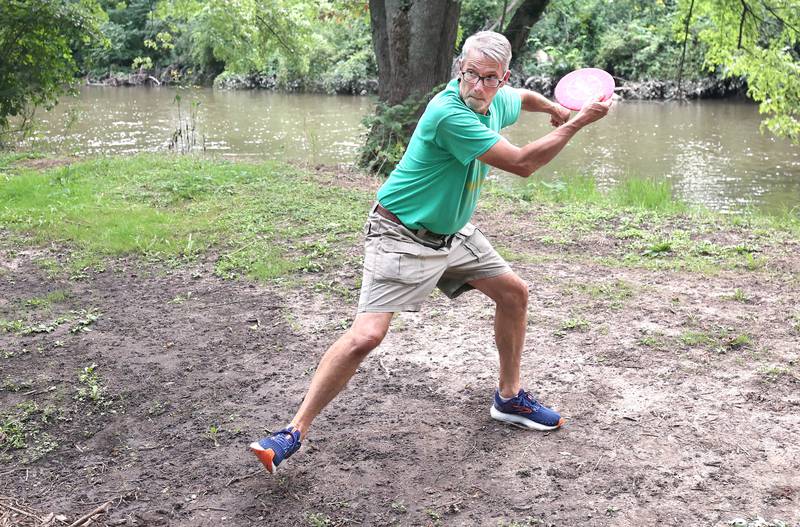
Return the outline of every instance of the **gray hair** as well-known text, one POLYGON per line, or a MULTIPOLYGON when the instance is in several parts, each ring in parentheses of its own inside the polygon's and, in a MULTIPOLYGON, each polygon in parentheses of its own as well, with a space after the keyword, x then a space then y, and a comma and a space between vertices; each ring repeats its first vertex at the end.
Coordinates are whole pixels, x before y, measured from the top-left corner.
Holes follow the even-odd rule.
POLYGON ((511 47, 509 42, 506 37, 499 33, 491 31, 480 31, 467 38, 463 45, 461 54, 459 58, 459 62, 463 61, 469 51, 474 49, 478 51, 488 58, 502 65, 504 70, 508 69, 512 56, 511 47))

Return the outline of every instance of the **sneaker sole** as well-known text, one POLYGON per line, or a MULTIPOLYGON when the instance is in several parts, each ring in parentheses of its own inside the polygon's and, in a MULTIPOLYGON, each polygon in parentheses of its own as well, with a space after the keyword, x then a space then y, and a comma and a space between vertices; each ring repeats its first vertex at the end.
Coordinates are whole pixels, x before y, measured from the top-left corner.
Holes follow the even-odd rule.
POLYGON ((248 445, 252 453, 257 457, 267 470, 269 473, 274 474, 277 470, 277 465, 273 464, 273 460, 275 456, 273 449, 263 449, 256 441, 248 445))
POLYGON ((560 418, 557 424, 553 426, 549 426, 534 422, 531 420, 517 415, 504 413, 500 411, 493 405, 490 408, 490 414, 493 419, 511 424, 515 426, 529 430, 544 431, 549 431, 557 429, 563 425, 565 421, 563 417, 560 418))

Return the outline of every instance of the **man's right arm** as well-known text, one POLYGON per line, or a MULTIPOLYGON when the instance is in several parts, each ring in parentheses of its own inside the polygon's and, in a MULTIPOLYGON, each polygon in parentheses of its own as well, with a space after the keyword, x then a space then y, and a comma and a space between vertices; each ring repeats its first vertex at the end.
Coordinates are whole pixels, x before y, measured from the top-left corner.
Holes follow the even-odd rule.
POLYGON ((595 101, 586 104, 574 118, 554 130, 545 136, 520 148, 515 146, 503 138, 477 159, 485 163, 505 171, 513 173, 522 177, 527 177, 551 161, 581 128, 604 117, 608 112, 612 101, 595 101))

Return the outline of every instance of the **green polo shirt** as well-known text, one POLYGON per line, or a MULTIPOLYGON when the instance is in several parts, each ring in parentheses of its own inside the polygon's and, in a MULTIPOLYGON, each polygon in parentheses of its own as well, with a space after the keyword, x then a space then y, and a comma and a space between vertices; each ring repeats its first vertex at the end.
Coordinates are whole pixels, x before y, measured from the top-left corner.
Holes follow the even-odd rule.
POLYGON ((379 190, 377 196, 379 202, 398 217, 410 229, 424 228, 438 234, 451 234, 459 231, 470 219, 476 207, 481 188, 490 167, 476 159, 492 147, 500 138, 499 131, 517 120, 521 107, 520 95, 512 88, 504 86, 498 90, 486 115, 475 113, 459 97, 458 82, 455 78, 431 100, 419 121, 401 161, 379 190))

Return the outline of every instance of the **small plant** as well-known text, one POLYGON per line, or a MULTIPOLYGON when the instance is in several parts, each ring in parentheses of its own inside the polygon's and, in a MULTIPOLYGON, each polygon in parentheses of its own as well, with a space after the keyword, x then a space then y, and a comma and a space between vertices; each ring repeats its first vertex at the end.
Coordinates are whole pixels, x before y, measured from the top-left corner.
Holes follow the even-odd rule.
POLYGON ((42 410, 35 402, 27 401, 17 405, 14 411, 0 414, 0 451, 30 449, 22 460, 26 462, 33 462, 57 447, 57 443, 47 434, 40 431, 40 425, 49 423, 55 411, 51 406, 42 410))
POLYGON ((589 327, 589 322, 581 317, 575 317, 563 321, 560 327, 560 332, 569 331, 586 331, 589 327))
POLYGON ((406 514, 407 512, 407 508, 405 504, 401 502, 392 502, 390 505, 391 511, 397 514, 406 514))
POLYGON ((433 525, 437 526, 441 525, 442 521, 442 517, 441 514, 434 510, 430 508, 426 508, 424 511, 431 519, 433 523, 433 525))
POLYGON ((96 370, 98 364, 92 363, 91 365, 83 368, 79 375, 79 382, 82 386, 78 390, 77 395, 77 399, 81 401, 90 401, 96 405, 100 405, 105 402, 105 388, 102 386, 100 377, 96 370))
POLYGON ((222 426, 215 424, 211 424, 206 432, 206 436, 213 442, 215 447, 220 446, 217 439, 218 435, 222 430, 222 426))
POLYGON ((671 252, 672 252, 672 245, 670 241, 660 241, 645 247, 645 249, 642 253, 643 256, 652 257, 659 257, 671 252))
POLYGON ((71 333, 87 332, 91 331, 90 325, 91 325, 100 317, 100 313, 94 310, 87 311, 83 310, 78 314, 79 317, 75 325, 70 330, 71 333))
POLYGON ((752 338, 746 333, 743 333, 731 339, 727 343, 727 348, 734 350, 738 350, 750 346, 752 342, 752 338))
POLYGON ((706 333, 697 331, 686 331, 681 334, 680 338, 681 342, 687 346, 693 347, 694 346, 714 344, 714 339, 706 333))
POLYGON ((749 302, 750 300, 746 293, 740 288, 736 288, 733 293, 729 298, 732 300, 743 303, 749 302))
POLYGON ((147 416, 154 417, 159 416, 163 414, 167 411, 167 407, 165 403, 158 401, 154 401, 150 406, 147 411, 147 416))
POLYGON ((779 379, 784 377, 788 377, 798 379, 798 375, 793 372, 790 368, 782 366, 773 365, 771 366, 766 366, 761 368, 758 373, 764 377, 769 381, 775 381, 779 379))
POLYGON ((753 256, 754 255, 750 253, 746 253, 745 258, 744 266, 747 270, 752 271, 756 271, 761 269, 765 267, 766 263, 766 259, 753 256))
POLYGON ((333 522, 330 517, 322 513, 318 513, 310 512, 312 513, 307 513, 306 517, 309 527, 325 527, 333 525, 333 522))

